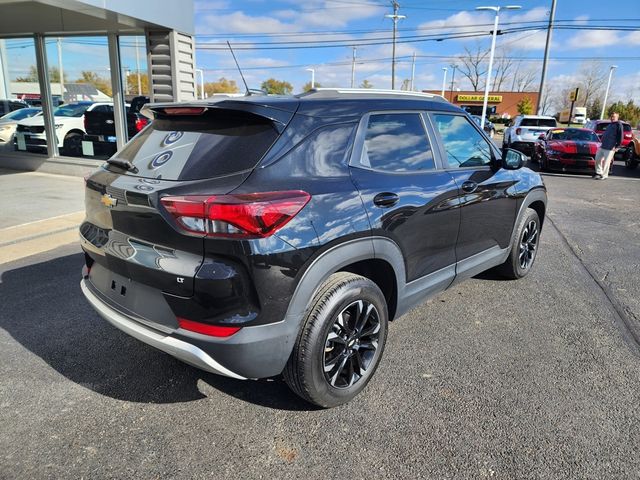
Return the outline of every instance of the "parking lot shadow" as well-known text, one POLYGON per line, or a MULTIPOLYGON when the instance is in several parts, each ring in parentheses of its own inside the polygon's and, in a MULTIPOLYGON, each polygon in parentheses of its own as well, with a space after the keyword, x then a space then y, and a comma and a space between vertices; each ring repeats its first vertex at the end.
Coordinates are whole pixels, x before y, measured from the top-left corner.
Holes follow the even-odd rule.
MULTIPOLYGON (((21 345, 41 359, 66 378, 98 393, 118 400, 149 403, 170 403, 195 401, 206 397, 197 384, 203 382, 224 393, 243 400, 270 408, 290 410, 315 410, 313 406, 296 397, 280 379, 253 381, 240 381, 208 373, 185 364, 124 334, 97 315, 85 300, 79 288, 80 274, 83 258, 80 253, 3 272, 0 278, 0 296, 2 303, 0 314, 0 327, 21 345)), ((24 351, 10 349, 3 351, 1 361, 12 364, 14 369, 24 369, 27 376, 34 367, 34 362, 25 360, 24 351)))

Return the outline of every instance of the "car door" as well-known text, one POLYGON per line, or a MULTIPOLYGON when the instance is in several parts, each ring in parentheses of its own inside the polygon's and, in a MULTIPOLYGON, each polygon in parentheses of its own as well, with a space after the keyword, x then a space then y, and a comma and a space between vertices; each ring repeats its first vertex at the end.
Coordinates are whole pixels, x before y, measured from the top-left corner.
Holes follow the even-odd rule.
POLYGON ((433 112, 428 115, 439 138, 446 170, 455 180, 458 190, 457 199, 461 214, 460 230, 456 247, 457 275, 473 275, 485 269, 481 267, 504 255, 504 249, 508 248, 515 220, 517 207, 517 193, 515 176, 512 171, 496 167, 494 159, 500 157, 500 152, 463 113, 433 112))
POLYGON ((407 282, 424 279, 424 287, 432 291, 446 288, 455 276, 455 247, 460 221, 460 213, 455 204, 457 188, 452 176, 441 168, 438 149, 434 147, 425 127, 425 118, 419 111, 370 113, 364 116, 359 127, 350 170, 353 181, 359 191, 369 219, 374 236, 383 236, 392 239, 401 249, 405 262, 407 282))

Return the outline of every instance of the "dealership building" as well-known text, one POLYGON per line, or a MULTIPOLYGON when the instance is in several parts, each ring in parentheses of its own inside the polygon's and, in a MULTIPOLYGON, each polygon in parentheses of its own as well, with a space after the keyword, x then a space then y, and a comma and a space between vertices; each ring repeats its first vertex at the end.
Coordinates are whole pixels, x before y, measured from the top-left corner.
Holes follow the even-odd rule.
MULTIPOLYGON (((535 111, 539 96, 539 92, 522 92, 498 91, 489 93, 487 114, 490 116, 496 116, 504 118, 511 118, 518 115, 517 104, 526 98, 529 98, 535 111)), ((482 111, 484 97, 484 93, 475 91, 445 91, 445 99, 475 115, 481 115, 482 111)), ((441 94, 442 90, 425 90, 424 93, 441 94)))
POLYGON ((64 173, 76 173, 103 163, 100 159, 92 157, 90 148, 84 149, 82 155, 70 156, 57 132, 81 128, 77 120, 60 111, 54 112, 59 105, 71 107, 76 102, 103 102, 113 115, 113 134, 107 139, 120 149, 128 140, 126 115, 128 106, 126 102, 133 97, 142 96, 153 102, 193 100, 196 93, 194 29, 194 9, 192 0, 174 0, 167 2, 148 0, 0 0, 0 100, 11 100, 12 109, 20 101, 30 105, 38 115, 18 121, 12 140, 0 144, 0 167, 40 170, 64 173), (40 138, 40 144, 28 149, 30 135, 40 138))

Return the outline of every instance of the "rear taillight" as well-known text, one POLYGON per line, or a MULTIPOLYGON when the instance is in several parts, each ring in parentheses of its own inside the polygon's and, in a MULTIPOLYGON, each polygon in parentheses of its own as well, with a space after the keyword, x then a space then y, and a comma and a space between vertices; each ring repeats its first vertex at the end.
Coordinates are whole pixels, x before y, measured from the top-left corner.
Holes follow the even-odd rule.
POLYGON ((628 132, 627 131, 624 135, 625 138, 632 138, 632 133, 628 132))
POLYGON ((135 125, 136 132, 140 132, 149 122, 149 121, 146 117, 142 117, 137 119, 136 118, 135 125))
POLYGON ((88 120, 86 116, 87 115, 83 115, 83 123, 85 132, 89 131, 88 130, 88 120))
POLYGON ((521 128, 517 128, 515 132, 517 136, 518 135, 522 135, 521 134, 522 129, 521 128))
POLYGON ((177 319, 180 328, 190 331, 210 336, 224 338, 229 337, 241 330, 241 327, 222 326, 206 324, 205 323, 197 322, 178 317, 177 319))
POLYGON ((247 194, 239 194, 204 196, 170 196, 162 198, 161 202, 167 211, 171 214, 182 229, 191 234, 212 237, 241 238, 259 238, 268 237, 285 225, 302 210, 312 197, 305 191, 283 191, 281 192, 267 192, 247 194))

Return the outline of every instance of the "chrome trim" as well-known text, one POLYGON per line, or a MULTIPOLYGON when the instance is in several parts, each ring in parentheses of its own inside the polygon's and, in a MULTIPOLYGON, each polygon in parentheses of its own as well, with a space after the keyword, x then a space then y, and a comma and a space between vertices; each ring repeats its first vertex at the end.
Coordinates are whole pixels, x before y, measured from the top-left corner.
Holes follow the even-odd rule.
POLYGON ((89 288, 86 284, 87 280, 82 279, 80 286, 83 293, 91 305, 99 315, 121 331, 182 361, 196 367, 209 372, 237 379, 246 380, 246 378, 235 373, 221 365, 201 349, 193 345, 153 330, 136 322, 113 309, 100 300, 89 288))

